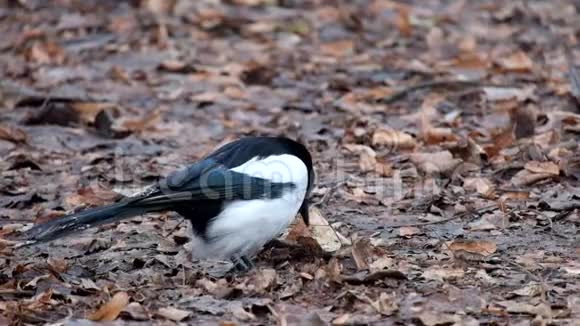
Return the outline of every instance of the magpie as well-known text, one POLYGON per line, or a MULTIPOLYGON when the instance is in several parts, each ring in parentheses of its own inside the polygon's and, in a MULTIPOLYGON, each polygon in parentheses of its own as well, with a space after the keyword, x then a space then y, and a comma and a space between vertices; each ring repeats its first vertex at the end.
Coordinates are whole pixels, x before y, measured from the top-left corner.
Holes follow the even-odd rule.
POLYGON ((246 271, 253 267, 252 258, 268 242, 284 231, 299 212, 308 226, 309 195, 314 183, 312 156, 304 145, 285 137, 245 137, 224 145, 197 162, 173 173, 139 193, 122 199, 107 206, 94 208, 63 216, 33 227, 25 233, 26 245, 50 241, 96 226, 152 212, 174 211, 190 222, 193 233, 193 258, 213 258, 231 260, 237 270, 246 271))

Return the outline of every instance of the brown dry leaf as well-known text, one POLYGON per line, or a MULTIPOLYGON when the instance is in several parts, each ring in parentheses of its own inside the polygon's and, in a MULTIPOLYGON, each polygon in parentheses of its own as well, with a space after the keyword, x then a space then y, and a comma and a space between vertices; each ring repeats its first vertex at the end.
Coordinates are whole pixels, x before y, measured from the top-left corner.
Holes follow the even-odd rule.
POLYGON ((64 62, 65 56, 64 50, 54 42, 46 41, 48 42, 34 42, 28 50, 26 57, 30 61, 41 64, 61 64, 64 62))
POLYGON ((519 102, 529 99, 533 98, 534 87, 519 88, 497 87, 489 86, 491 87, 483 87, 484 94, 485 94, 487 99, 491 102, 506 102, 510 106, 517 106, 519 102), (509 102, 507 101, 516 101, 514 102, 509 102))
POLYGON ((66 260, 61 258, 50 257, 46 260, 51 269, 55 272, 60 273, 64 273, 68 269, 68 265, 66 260))
POLYGON ((102 306, 95 312, 87 318, 93 321, 112 321, 116 319, 124 308, 128 305, 129 301, 129 295, 125 292, 117 292, 111 299, 111 300, 102 306))
POLYGON ((458 141, 450 146, 446 147, 453 155, 461 158, 465 162, 471 162, 475 164, 480 165, 484 162, 488 160, 488 156, 485 150, 470 137, 466 137, 468 138, 463 138, 458 141))
POLYGON ((469 253, 476 254, 486 257, 491 255, 496 252, 497 248, 495 242, 484 240, 456 240, 449 243, 447 243, 447 247, 451 250, 455 252, 460 251, 464 251, 469 253))
POLYGON ((510 118, 513 128, 514 134, 516 139, 520 139, 534 136, 535 132, 536 118, 535 112, 529 108, 518 107, 510 111, 510 118))
POLYGON ((472 222, 467 225, 467 228, 472 231, 486 231, 493 230, 497 229, 496 225, 491 222, 487 216, 485 216, 477 220, 472 222))
POLYGON ((7 125, 1 124, 0 127, 0 139, 5 140, 12 142, 19 143, 26 143, 28 138, 27 135, 22 129, 15 127, 7 125))
POLYGON ((118 194, 110 190, 101 188, 90 187, 78 189, 77 193, 66 197, 64 200, 65 207, 70 208, 75 208, 81 206, 100 206, 111 203, 114 199, 118 198, 118 194))
POLYGON ((393 168, 392 164, 386 162, 378 161, 377 159, 377 162, 375 166, 375 173, 376 173, 381 176, 388 177, 392 176, 393 174, 393 168))
POLYGON ((115 107, 115 105, 111 103, 101 102, 75 102, 70 105, 79 115, 80 119, 85 123, 90 124, 94 123, 96 117, 101 111, 115 107))
POLYGON ((413 149, 416 145, 416 140, 410 135, 406 133, 399 131, 393 130, 377 129, 373 134, 372 138, 372 142, 373 146, 386 147, 393 151, 401 149, 413 149))
POLYGON ((161 308, 157 311, 157 315, 176 322, 179 322, 186 319, 187 318, 193 314, 189 311, 183 310, 172 307, 163 307, 165 308, 161 308))
POLYGON ((325 268, 325 273, 329 280, 335 282, 340 283, 341 281, 341 275, 342 267, 340 263, 336 257, 332 257, 326 267, 325 268))
POLYGON ((136 302, 131 302, 123 309, 122 313, 128 315, 131 319, 139 321, 143 321, 150 320, 150 317, 148 312, 147 311, 140 303, 136 302))
POLYGON ((155 128, 161 118, 161 110, 155 110, 150 112, 140 119, 130 120, 124 121, 121 125, 121 129, 136 132, 141 132, 151 128, 155 128))
POLYGON ((535 161, 530 161, 525 164, 525 169, 529 171, 534 173, 545 174, 550 174, 556 176, 560 175, 560 170, 559 166, 555 163, 550 161, 543 162, 535 161))
POLYGON ((141 0, 140 4, 142 8, 146 9, 155 14, 168 14, 172 13, 175 6, 178 0, 141 0))
POLYGON ((474 190, 478 192, 484 198, 492 198, 495 194, 495 187, 491 181, 486 178, 476 177, 474 178, 466 178, 464 181, 464 188, 469 191, 474 190))
POLYGON ((424 271, 422 275, 425 279, 431 280, 442 281, 450 279, 459 279, 464 276, 465 272, 462 268, 451 268, 439 266, 431 266, 424 271))
POLYGON ((457 136, 456 136, 451 128, 442 128, 430 127, 423 130, 421 134, 424 142, 431 145, 455 141, 457 140, 457 136))
POLYGON ((256 319, 256 317, 253 313, 249 312, 245 309, 244 308, 241 302, 236 302, 231 308, 230 306, 230 311, 235 318, 241 321, 248 322, 256 319))
POLYGON ((445 142, 457 141, 457 138, 452 129, 448 128, 441 128, 433 127, 430 120, 429 116, 429 112, 433 111, 435 106, 442 98, 436 97, 426 98, 423 104, 423 108, 421 116, 421 122, 420 127, 421 133, 421 137, 426 144, 439 144, 445 142))
POLYGON ((379 313, 385 316, 390 316, 399 310, 399 305, 397 301, 397 297, 395 293, 388 294, 382 291, 378 299, 370 302, 371 306, 379 313))
POLYGON ((410 155, 410 160, 422 171, 427 175, 447 174, 453 171, 462 161, 461 159, 454 159, 450 151, 440 151, 442 152, 426 153, 414 153, 410 155))
POLYGON ((346 325, 350 323, 351 315, 347 313, 348 314, 344 314, 331 321, 332 325, 346 325))
POLYGON ((377 161, 376 156, 372 155, 374 152, 374 150, 372 154, 366 151, 362 151, 360 155, 359 160, 359 167, 362 173, 363 172, 375 171, 377 166, 377 161))
POLYGON ((409 226, 406 226, 399 228, 399 236, 405 238, 410 238, 415 235, 423 234, 423 232, 417 227, 409 226))
POLYGON ((534 297, 540 295, 544 292, 544 289, 542 285, 537 283, 530 283, 525 286, 516 290, 512 291, 511 293, 516 295, 519 296, 530 297, 534 297))
POLYGON ((504 308, 510 313, 518 314, 522 314, 539 315, 544 317, 551 318, 552 316, 552 311, 549 305, 545 304, 546 303, 541 303, 537 305, 532 305, 532 304, 513 301, 507 301, 502 301, 496 303, 504 308))
POLYGON ((548 173, 535 173, 530 171, 525 168, 514 175, 511 180, 511 183, 515 186, 519 187, 528 186, 543 180, 549 179, 554 177, 554 174, 548 173))
POLYGON ((533 67, 533 63, 531 59, 525 52, 521 51, 517 51, 508 56, 503 56, 496 60, 499 66, 503 68, 503 70, 511 72, 518 72, 522 73, 531 71, 533 67))
POLYGON ((377 205, 381 202, 375 196, 366 192, 362 189, 357 187, 358 188, 353 188, 351 193, 346 193, 345 196, 350 200, 352 200, 358 203, 361 203, 369 205, 377 205))
POLYGON ((309 210, 310 220, 310 226, 309 228, 312 236, 324 251, 329 252, 333 252, 341 248, 343 244, 348 245, 351 243, 345 243, 345 236, 339 235, 337 231, 333 229, 329 222, 323 217, 319 209, 315 207, 311 207, 309 210))
POLYGON ((418 315, 419 320, 421 321, 422 325, 427 326, 446 325, 457 324, 461 324, 458 316, 452 314, 446 313, 436 312, 428 310, 425 310, 418 315))
POLYGON ((110 69, 109 73, 111 77, 113 80, 121 82, 127 85, 131 85, 132 81, 130 76, 128 72, 126 70, 119 66, 115 65, 110 69))
POLYGON ((158 67, 158 70, 174 73, 192 73, 196 72, 196 70, 194 66, 186 62, 177 60, 164 60, 166 61, 162 61, 158 67))
POLYGON ((354 49, 354 41, 346 39, 345 40, 341 40, 330 42, 324 43, 320 45, 320 50, 322 54, 335 57, 341 57, 349 55, 353 53, 354 49))
POLYGON ((371 253, 372 248, 370 246, 370 242, 366 239, 359 239, 353 243, 353 245, 351 249, 351 253, 356 265, 358 270, 365 270, 369 268, 368 259, 371 253))
POLYGON ((412 33, 412 29, 410 15, 409 11, 410 11, 408 6, 398 6, 397 8, 398 14, 395 20, 395 24, 400 33, 405 37, 410 37, 412 33))
POLYGON ((256 292, 263 294, 268 292, 276 286, 277 282, 277 274, 276 270, 267 268, 266 269, 262 269, 258 271, 253 279, 253 285, 256 292))

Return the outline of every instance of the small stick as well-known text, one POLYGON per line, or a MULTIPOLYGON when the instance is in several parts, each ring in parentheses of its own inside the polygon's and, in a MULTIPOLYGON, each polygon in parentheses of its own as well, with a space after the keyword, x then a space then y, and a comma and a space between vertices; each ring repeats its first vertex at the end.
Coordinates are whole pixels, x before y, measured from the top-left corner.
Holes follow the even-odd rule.
POLYGON ((431 81, 423 82, 406 87, 388 96, 378 100, 379 103, 387 104, 391 104, 402 99, 407 96, 411 93, 422 89, 431 88, 454 87, 477 87, 481 86, 498 87, 512 87, 508 85, 486 84, 485 81, 479 80, 441 80, 439 81, 431 81))

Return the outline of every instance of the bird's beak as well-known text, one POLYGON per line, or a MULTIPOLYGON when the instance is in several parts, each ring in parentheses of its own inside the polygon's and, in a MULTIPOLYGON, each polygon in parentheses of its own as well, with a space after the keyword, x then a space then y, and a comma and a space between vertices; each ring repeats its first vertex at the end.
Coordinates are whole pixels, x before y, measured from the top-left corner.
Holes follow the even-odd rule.
POLYGON ((309 204, 308 199, 305 199, 302 204, 299 211, 305 224, 308 226, 309 224, 309 204))

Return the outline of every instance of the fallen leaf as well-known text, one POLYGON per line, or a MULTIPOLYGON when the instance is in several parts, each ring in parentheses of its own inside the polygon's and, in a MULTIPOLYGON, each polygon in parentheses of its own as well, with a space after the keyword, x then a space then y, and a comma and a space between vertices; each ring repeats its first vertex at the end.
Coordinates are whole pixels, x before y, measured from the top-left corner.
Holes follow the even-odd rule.
POLYGON ((503 56, 497 59, 496 61, 500 67, 502 67, 505 71, 522 73, 531 71, 533 67, 533 63, 529 56, 525 52, 521 51, 518 51, 513 53, 508 56, 503 56))
POLYGON ((196 72, 196 70, 194 66, 183 61, 173 60, 168 60, 161 62, 159 66, 158 65, 158 70, 174 73, 192 73, 196 72))
POLYGON ((524 303, 513 301, 507 301, 502 301, 496 303, 505 308, 509 313, 520 314, 540 315, 544 317, 548 317, 548 318, 552 316, 552 312, 551 308, 547 304, 541 303, 537 305, 533 305, 528 303, 524 303))
POLYGON ((71 107, 79 114, 81 121, 87 124, 93 124, 97 115, 102 111, 108 109, 114 108, 116 106, 112 103, 100 102, 75 102, 71 103, 71 107))
POLYGON ((514 110, 510 111, 510 119, 513 127, 513 131, 516 139, 528 138, 534 136, 535 132, 536 117, 534 112, 530 109, 518 107, 514 110))
POLYGON ((422 106, 424 108, 421 112, 421 123, 420 125, 421 137, 425 143, 430 145, 439 144, 445 142, 450 142, 458 140, 456 136, 451 128, 443 128, 433 127, 430 120, 429 116, 429 112, 435 111, 434 110, 436 103, 441 100, 439 97, 434 97, 425 99, 422 106))
POLYGON ((452 314, 447 313, 435 312, 427 310, 420 313, 418 317, 422 324, 422 325, 429 326, 443 325, 460 324, 459 318, 452 314))
POLYGON ((47 259, 47 262, 51 269, 55 272, 60 273, 64 273, 68 269, 68 265, 66 260, 61 258, 56 258, 52 256, 47 259))
POLYGON ((431 280, 442 281, 450 279, 458 279, 463 278, 465 273, 463 269, 459 268, 450 268, 438 266, 431 266, 424 271, 422 275, 425 279, 431 280))
POLYGON ((143 321, 150 320, 150 316, 146 310, 140 303, 136 302, 130 302, 122 311, 122 313, 128 315, 131 319, 139 321, 143 321))
POLYGON ((449 146, 444 147, 449 150, 454 156, 459 157, 465 162, 470 162, 475 164, 480 165, 488 160, 488 155, 485 150, 470 137, 466 137, 468 138, 463 138, 449 146))
POLYGON ((532 297, 538 296, 544 292, 543 286, 541 284, 535 283, 529 283, 529 284, 519 289, 513 291, 510 293, 517 295, 517 296, 532 297))
POLYGON ((125 292, 117 292, 111 299, 111 300, 102 306, 95 312, 87 318, 94 321, 112 321, 116 319, 124 308, 128 305, 129 301, 129 295, 125 292))
POLYGON ((554 177, 554 174, 548 173, 533 173, 526 169, 523 169, 517 173, 512 177, 511 182, 514 186, 519 187, 528 186, 543 180, 549 179, 554 177))
POLYGON ((478 177, 473 178, 466 178, 463 185, 466 190, 470 191, 474 190, 478 192, 484 198, 492 198, 495 194, 495 187, 489 179, 478 177))
POLYGON ((253 313, 246 311, 240 302, 235 302, 230 309, 230 310, 233 316, 237 319, 241 321, 245 321, 246 322, 251 321, 256 319, 256 317, 253 313))
POLYGON ((348 314, 344 314, 332 320, 332 325, 344 325, 348 324, 351 317, 351 315, 347 313, 348 314))
POLYGON ((408 278, 402 272, 395 270, 380 270, 372 272, 363 271, 350 275, 342 276, 341 280, 352 285, 373 284, 378 281, 382 281, 386 279, 402 280, 406 280, 408 278))
POLYGON ((80 206, 100 206, 111 203, 113 201, 118 198, 118 194, 114 192, 107 189, 94 187, 86 187, 78 190, 77 193, 66 197, 64 201, 66 207, 70 209, 79 207, 80 206))
POLYGON ((273 289, 277 283, 277 274, 276 270, 267 268, 268 269, 263 269, 259 270, 253 279, 253 285, 256 292, 261 294, 266 293, 273 289))
POLYGON ((157 315, 173 321, 179 322, 186 319, 187 318, 193 314, 189 311, 183 310, 172 307, 163 307, 165 308, 161 308, 157 311, 157 315))
POLYGON ((560 170, 559 166, 555 163, 550 161, 543 162, 535 161, 529 161, 524 165, 525 169, 529 171, 534 173, 545 174, 550 174, 556 176, 560 175, 560 170))
POLYGON ((63 64, 65 57, 65 53, 63 49, 55 43, 50 41, 42 42, 38 41, 33 43, 31 47, 28 50, 26 56, 28 60, 40 64, 63 64))
POLYGON ((410 37, 412 33, 411 22, 409 10, 409 6, 398 6, 397 8, 398 14, 395 20, 395 24, 400 33, 405 37, 410 37))
POLYGON ((376 301, 370 302, 374 309, 379 313, 386 316, 390 316, 399 310, 399 305, 397 301, 397 297, 395 293, 388 294, 382 291, 381 293, 376 301))
POLYGON ((27 139, 27 135, 22 129, 15 127, 3 124, 0 124, 0 139, 5 140, 16 143, 26 143, 27 139))
POLYGON ((483 217, 481 218, 468 224, 467 226, 469 230, 476 231, 484 231, 493 230, 497 228, 495 224, 492 223, 483 217))
POLYGON ((143 8, 155 14, 168 14, 172 13, 175 6, 178 0, 141 0, 140 4, 142 8, 143 8))
POLYGON ((151 128, 155 129, 156 124, 157 125, 161 118, 161 110, 155 110, 146 114, 143 118, 139 119, 132 120, 128 120, 121 123, 121 130, 127 130, 135 132, 141 132, 151 128))
POLYGON ((385 256, 379 258, 371 263, 369 266, 370 271, 373 272, 391 268, 395 266, 395 264, 394 259, 385 256))
POLYGON ((349 55, 353 53, 354 49, 354 41, 346 39, 345 40, 341 40, 330 42, 322 43, 320 47, 321 53, 330 56, 337 57, 341 57, 349 55))
POLYGON ((419 169, 427 175, 435 175, 440 174, 445 175, 453 171, 462 161, 461 159, 454 159, 452 155, 449 151, 440 151, 442 152, 426 153, 414 153, 410 155, 410 161, 417 165, 419 169))
POLYGON ((422 234, 423 232, 417 227, 409 226, 406 226, 399 228, 399 236, 405 238, 410 238, 415 235, 422 234))
POLYGON ((489 87, 483 87, 484 94, 485 94, 488 101, 493 102, 516 100, 515 106, 518 102, 522 102, 533 97, 534 88, 531 87, 527 88, 519 88, 499 87, 495 87, 491 86, 489 87))
POLYGON ((370 153, 366 151, 362 151, 359 157, 359 167, 362 173, 363 172, 375 171, 377 165, 377 161, 376 156, 375 156, 370 153))
POLYGON ((412 149, 416 146, 416 142, 414 138, 410 135, 406 133, 400 131, 392 130, 386 130, 380 129, 374 131, 372 138, 372 142, 373 146, 386 147, 392 152, 397 151, 401 149, 412 149))
POLYGON ((368 240, 364 239, 359 240, 354 242, 351 249, 351 253, 356 265, 358 270, 364 270, 369 268, 368 261, 367 261, 369 257, 371 248, 368 240))
POLYGON ((463 251, 484 256, 489 256, 496 252, 497 248, 496 244, 494 242, 485 240, 456 240, 446 244, 448 248, 453 251, 463 251))
POLYGON ((309 210, 310 220, 310 226, 309 228, 312 234, 312 236, 324 251, 328 252, 332 252, 336 251, 342 247, 343 243, 337 233, 323 216, 319 209, 315 207, 311 207, 309 210))

